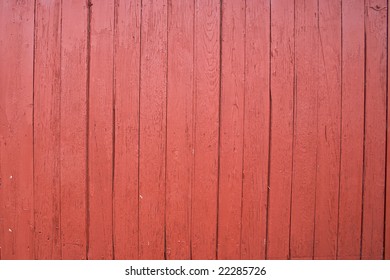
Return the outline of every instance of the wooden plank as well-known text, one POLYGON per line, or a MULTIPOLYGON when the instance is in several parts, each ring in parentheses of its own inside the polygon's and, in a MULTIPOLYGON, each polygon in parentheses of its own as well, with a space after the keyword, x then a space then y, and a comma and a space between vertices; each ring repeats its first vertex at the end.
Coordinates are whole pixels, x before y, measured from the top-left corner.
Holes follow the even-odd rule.
POLYGON ((239 259, 241 254, 240 250, 241 240, 241 210, 243 157, 244 85, 244 74, 245 6, 245 1, 241 0, 237 1, 222 1, 222 24, 221 82, 220 145, 219 200, 218 225, 218 259, 239 259))
MULTIPOLYGON (((390 131, 388 127, 390 118, 390 112, 388 109, 387 112, 387 155, 386 185, 386 191, 385 189, 386 196, 385 207, 386 205, 385 212, 385 236, 384 259, 389 261, 390 257, 390 148, 390 131)), ((387 49, 387 58, 388 56, 387 65, 387 75, 388 73, 387 80, 387 97, 389 95, 390 77, 389 67, 390 63, 390 58, 389 54, 390 46, 390 37, 388 34, 387 49)), ((389 28, 390 23, 390 19, 389 0, 388 3, 388 7, 387 12, 388 10, 387 18, 388 16, 387 28, 389 28)), ((389 97, 387 98, 388 103, 386 104, 389 109, 390 101, 389 97)))
POLYGON ((141 1, 118 0, 116 4, 115 33, 115 67, 114 71, 115 81, 115 156, 114 189, 114 246, 116 259, 138 259, 138 155, 139 111, 140 32, 141 1))
POLYGON ((294 118, 293 170, 292 193, 290 257, 293 259, 313 259, 315 200, 317 153, 317 130, 318 58, 319 45, 318 34, 318 1, 310 0, 312 1, 297 0, 295 4, 295 47, 296 53, 295 66, 296 92, 294 118))
POLYGON ((220 61, 220 19, 221 9, 219 0, 196 0, 195 5, 194 58, 194 85, 195 111, 194 120, 195 124, 194 147, 195 151, 194 160, 194 183, 192 191, 192 216, 191 239, 191 250, 193 259, 215 259, 217 247, 216 243, 217 235, 217 226, 218 163, 219 123, 220 61))
POLYGON ((166 259, 190 259, 191 197, 193 178, 193 163, 194 159, 193 134, 193 60, 194 0, 188 0, 168 2, 168 58, 167 125, 166 184, 166 259))
POLYGON ((142 4, 141 33, 141 73, 140 96, 140 124, 139 193, 139 213, 140 217, 139 224, 139 259, 163 259, 165 246, 165 194, 166 142, 166 82, 167 60, 167 4, 165 0, 143 0, 142 4))
POLYGON ((362 259, 383 259, 384 223, 385 168, 386 136, 386 94, 387 70, 386 51, 387 1, 383 0, 366 1, 365 15, 366 53, 366 70, 365 121, 364 169, 363 188, 363 213, 362 236, 362 259))
POLYGON ((364 117, 364 0, 343 0, 342 5, 342 116, 341 139, 340 193, 339 196, 339 218, 337 259, 360 259, 361 229, 362 195, 363 161, 364 117))
POLYGON ((270 161, 268 219, 267 259, 289 259, 290 216, 292 164, 293 122, 294 86, 294 2, 289 0, 272 1, 271 10, 271 90, 272 105, 271 128, 270 161))
POLYGON ((37 0, 35 11, 35 52, 34 85, 34 196, 35 228, 35 258, 40 259, 61 259, 61 233, 60 208, 61 204, 60 171, 60 123, 61 79, 61 0, 48 2, 37 0))
POLYGON ((241 259, 266 259, 266 249, 267 202, 268 184, 270 110, 270 42, 270 1, 247 0, 245 11, 245 51, 245 66, 244 121, 243 157, 242 210, 241 253, 241 259))
POLYGON ((0 129, 0 219, 1 231, 0 235, 1 259, 30 259, 34 258, 33 231, 33 119, 33 59, 34 37, 34 1, 0 1, 0 129))
POLYGON ((87 68, 88 8, 87 1, 62 1, 62 24, 61 63, 61 119, 60 126, 61 148, 61 226, 62 259, 86 259, 87 235, 87 227, 86 223, 87 207, 86 199, 87 191, 87 108, 87 68))
POLYGON ((89 244, 88 259, 113 259, 112 210, 113 156, 113 37, 114 9, 113 1, 95 1, 91 4, 90 21, 90 51, 89 96, 89 142, 88 149, 89 155, 88 159, 89 177, 89 244))
POLYGON ((314 259, 336 259, 337 247, 338 212, 339 192, 340 152, 341 108, 341 0, 319 1, 319 24, 318 28, 320 44, 319 49, 319 65, 318 63, 319 79, 317 80, 318 94, 317 157, 317 165, 316 176, 317 180, 316 189, 316 198, 314 259))

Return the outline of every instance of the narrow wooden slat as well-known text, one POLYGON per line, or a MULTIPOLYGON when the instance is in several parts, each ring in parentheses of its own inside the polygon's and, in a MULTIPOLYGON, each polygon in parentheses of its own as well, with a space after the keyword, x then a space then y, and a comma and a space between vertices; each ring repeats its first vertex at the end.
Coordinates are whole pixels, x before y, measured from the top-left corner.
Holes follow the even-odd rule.
POLYGON ((34 255, 33 192, 33 59, 34 37, 34 1, 0 1, 0 141, 0 243, 1 259, 32 259, 34 255))
POLYGON ((61 72, 61 0, 48 2, 36 0, 35 55, 34 82, 34 199, 35 225, 35 258, 40 259, 61 259, 61 241, 60 200, 61 194, 60 183, 60 128, 61 72))
POLYGON ((142 0, 141 39, 141 64, 140 105, 140 142, 139 175, 139 259, 164 259, 165 227, 165 194, 166 142, 166 82, 167 60, 167 2, 163 0, 142 0))
POLYGON ((86 221, 87 210, 86 206, 87 182, 86 178, 87 154, 87 58, 88 7, 87 1, 62 1, 61 78, 61 119, 60 126, 61 148, 61 227, 62 259, 86 259, 87 236, 86 232, 87 228, 86 221))
POLYGON ((294 118, 293 168, 292 189, 291 232, 290 255, 292 259, 313 259, 315 200, 317 153, 317 127, 318 63, 319 46, 318 29, 318 1, 314 0, 307 1, 301 0, 295 1, 295 68, 296 90, 294 118))
POLYGON ((94 1, 91 3, 90 28, 90 58, 89 89, 89 143, 88 147, 89 189, 89 246, 88 259, 113 259, 113 252, 112 201, 113 165, 113 38, 114 6, 112 1, 94 1))
POLYGON ((289 255, 290 215, 292 161, 294 86, 294 2, 289 0, 272 1, 271 8, 271 90, 272 106, 271 127, 269 195, 268 216, 268 222, 267 259, 288 259, 289 255))
POLYGON ((245 82, 244 127, 243 176, 242 215, 241 258, 246 259, 265 259, 267 212, 268 173, 269 155, 270 97, 270 5, 270 1, 246 0, 245 31, 245 82))
POLYGON ((386 71, 387 67, 386 54, 386 48, 387 0, 370 0, 366 1, 365 14, 366 54, 365 85, 366 89, 365 96, 365 127, 363 197, 362 252, 361 259, 383 259, 384 222, 385 167, 386 135, 386 84, 387 80, 386 71))
POLYGON ((141 1, 118 0, 116 5, 115 34, 115 68, 114 72, 115 82, 115 148, 114 193, 114 237, 115 259, 138 259, 138 157, 139 113, 140 34, 141 1))
MULTIPOLYGON (((390 46, 390 37, 388 34, 387 49, 387 58, 388 56, 387 65, 387 102, 388 100, 387 107, 387 155, 386 185, 386 196, 385 207, 386 205, 385 212, 385 236, 384 259, 389 260, 390 258, 390 131, 388 127, 389 126, 390 116, 389 106, 390 104, 389 94, 390 76, 389 72, 390 58, 389 54, 390 46)), ((390 22, 390 10, 387 8, 388 13, 387 15, 388 19, 387 24, 387 28, 389 28, 390 22)), ((387 3, 388 7, 390 6, 389 0, 387 3)))
POLYGON ((194 63, 194 76, 195 112, 194 119, 195 125, 194 154, 194 183, 191 196, 192 206, 191 249, 193 259, 216 259, 217 218, 218 162, 218 154, 219 108, 220 62, 220 19, 221 9, 219 0, 196 0, 195 14, 194 63))
POLYGON ((222 31, 221 77, 220 148, 219 199, 218 226, 218 259, 239 259, 241 254, 240 250, 241 240, 241 218, 243 154, 244 110, 244 83, 245 13, 245 1, 241 0, 235 1, 222 1, 222 31))
POLYGON ((342 113, 341 142, 341 158, 340 177, 339 212, 338 243, 337 259, 360 259, 361 229, 362 197, 363 155, 364 123, 364 0, 357 1, 353 0, 343 0, 342 5, 342 113))
POLYGON ((193 60, 194 0, 189 0, 169 2, 168 11, 168 54, 167 123, 166 192, 166 259, 191 259, 190 251, 191 193, 193 181, 193 158, 194 154, 193 139, 193 60))
POLYGON ((318 63, 319 79, 317 80, 318 94, 317 159, 317 165, 316 176, 317 180, 316 189, 315 237, 314 254, 314 259, 336 259, 337 247, 338 211, 339 194, 340 148, 341 106, 341 0, 319 1, 319 24, 318 28, 320 45, 319 48, 319 58, 318 63))

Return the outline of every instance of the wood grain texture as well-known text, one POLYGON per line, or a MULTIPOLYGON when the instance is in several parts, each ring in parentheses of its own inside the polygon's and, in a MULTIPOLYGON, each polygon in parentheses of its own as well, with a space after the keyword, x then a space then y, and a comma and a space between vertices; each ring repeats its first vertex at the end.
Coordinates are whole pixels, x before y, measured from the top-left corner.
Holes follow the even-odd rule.
POLYGON ((289 259, 289 253, 291 191, 293 128, 294 84, 294 3, 289 0, 272 1, 271 10, 271 96, 272 101, 270 158, 268 220, 267 259, 289 259))
POLYGON ((338 212, 339 192, 340 150, 341 108, 341 0, 319 1, 319 24, 318 28, 320 45, 319 50, 318 72, 319 78, 317 82, 318 92, 317 158, 316 183, 316 196, 314 259, 336 259, 337 247, 338 212))
POLYGON ((342 93, 341 154, 340 179, 339 208, 338 244, 337 259, 360 259, 361 231, 362 195, 363 161, 364 117, 364 80, 365 74, 364 57, 365 53, 364 40, 364 1, 346 0, 342 2, 342 93))
POLYGON ((192 206, 191 249, 193 259, 215 259, 217 246, 217 210, 218 188, 218 161, 219 127, 220 65, 220 20, 221 8, 219 0, 196 0, 195 4, 194 63, 194 121, 195 130, 194 135, 194 182, 191 196, 192 206))
POLYGON ((386 54, 386 49, 387 1, 375 0, 366 1, 365 14, 366 54, 365 85, 366 89, 365 94, 365 128, 364 161, 363 196, 363 215, 361 259, 383 259, 384 223, 385 167, 386 135, 386 71, 387 67, 386 54))
POLYGON ((270 1, 263 1, 247 0, 245 10, 245 69, 244 86, 245 90, 244 97, 244 124, 243 147, 242 200, 241 259, 265 259, 266 249, 267 202, 268 184, 269 144, 270 108, 270 1))
POLYGON ((87 57, 88 49, 87 45, 88 37, 88 8, 87 1, 62 1, 61 58, 61 116, 60 125, 61 147, 60 161, 61 177, 61 227, 62 259, 86 259, 87 241, 87 161, 87 108, 88 104, 87 95, 87 80, 88 72, 87 57))
POLYGON ((112 259, 114 254, 113 247, 113 208, 112 204, 113 176, 113 102, 113 50, 114 4, 110 1, 95 1, 90 3, 90 61, 89 84, 89 134, 88 145, 89 207, 89 244, 88 259, 112 259))
MULTIPOLYGON (((390 143, 390 131, 388 127, 389 126, 390 114, 389 110, 387 110, 387 140, 386 144, 387 146, 386 165, 387 169, 386 172, 386 188, 385 192, 386 196, 385 205, 385 234, 384 259, 389 261, 390 257, 390 186, 390 151, 389 147, 390 143)), ((389 72, 390 58, 388 54, 387 67, 387 108, 389 108, 390 102, 389 95, 390 76, 389 72)), ((387 25, 389 29, 390 19, 389 0, 387 3, 388 10, 387 19, 387 25)), ((390 41, 390 37, 388 34, 387 39, 387 55, 389 51, 390 41)))
POLYGON ((142 0, 141 51, 140 118, 140 134, 139 183, 139 259, 163 259, 165 247, 165 188, 166 148, 166 96, 167 84, 166 80, 167 62, 167 2, 163 0, 142 0))
POLYGON ((318 109, 318 59, 319 51, 318 16, 318 1, 310 0, 312 1, 297 0, 295 3, 295 73, 296 85, 295 94, 293 163, 292 192, 290 257, 293 259, 312 259, 314 254, 313 250, 314 246, 314 230, 316 179, 317 153, 317 131, 318 109))
POLYGON ((33 175, 33 59, 34 37, 34 1, 0 1, 0 141, 0 235, 1 259, 34 259, 33 175))
POLYGON ((389 45, 388 26, 390 22, 389 0, 71 0, 2 0, 0 4, 0 259, 390 259, 389 122, 389 45))
POLYGON ((141 1, 118 0, 116 3, 115 34, 115 55, 114 59, 115 66, 114 70, 115 88, 115 155, 113 200, 114 218, 114 246, 116 259, 138 259, 138 202, 139 198, 138 185, 139 111, 140 50, 141 1))
POLYGON ((34 209, 35 231, 35 258, 40 259, 61 259, 61 222, 60 217, 61 193, 60 146, 60 128, 61 76, 60 72, 61 68, 61 1, 53 1, 49 3, 41 1, 36 1, 35 16, 36 27, 35 32, 34 103, 34 209))
POLYGON ((193 133, 193 76, 194 18, 194 1, 190 0, 170 1, 168 5, 168 40, 167 121, 166 188, 166 249, 166 259, 190 259, 191 231, 191 194, 193 182, 193 164, 194 160, 193 133))
POLYGON ((221 46, 221 69, 220 144, 219 201, 218 224, 218 259, 239 259, 241 254, 241 224, 242 202, 242 182, 243 160, 244 106, 244 71, 245 67, 244 63, 245 59, 244 53, 245 45, 245 1, 240 0, 238 1, 222 1, 221 46))

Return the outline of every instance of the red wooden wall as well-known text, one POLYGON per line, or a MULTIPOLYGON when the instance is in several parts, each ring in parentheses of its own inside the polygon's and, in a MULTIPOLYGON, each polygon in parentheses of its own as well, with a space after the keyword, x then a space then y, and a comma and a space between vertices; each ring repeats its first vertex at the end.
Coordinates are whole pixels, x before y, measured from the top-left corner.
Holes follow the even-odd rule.
POLYGON ((384 259, 390 259, 390 151, 388 76, 390 38, 387 34, 390 18, 387 0, 72 0, 0 0, 0 259, 384 259))

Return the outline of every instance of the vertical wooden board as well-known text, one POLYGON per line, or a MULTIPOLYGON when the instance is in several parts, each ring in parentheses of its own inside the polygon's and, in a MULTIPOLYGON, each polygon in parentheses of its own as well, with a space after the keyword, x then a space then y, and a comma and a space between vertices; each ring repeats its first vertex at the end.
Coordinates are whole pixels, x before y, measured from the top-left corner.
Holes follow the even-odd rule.
POLYGON ((35 51, 34 84, 34 190, 35 246, 35 259, 61 259, 61 250, 60 191, 60 128, 61 72, 61 1, 43 1, 37 0, 35 10, 35 51))
POLYGON ((140 96, 140 135, 139 180, 139 259, 163 259, 165 248, 165 193, 166 141, 166 88, 167 54, 167 2, 163 0, 142 0, 141 35, 141 73, 140 96))
POLYGON ((387 75, 386 46, 387 4, 385 0, 368 0, 365 8, 366 60, 365 71, 366 81, 365 127, 363 199, 362 250, 362 259, 383 259, 384 225, 385 166, 386 136, 386 89, 387 75))
POLYGON ((313 259, 315 202, 316 175, 317 155, 317 126, 318 62, 319 41, 318 38, 318 2, 315 0, 306 1, 302 0, 295 1, 295 70, 295 95, 294 128, 293 161, 292 193, 290 257, 293 259, 313 259))
POLYGON ((88 158, 89 184, 89 244, 88 259, 113 259, 112 210, 113 157, 113 40, 114 6, 112 1, 91 1, 90 22, 90 62, 89 85, 89 137, 88 150, 89 154, 88 158))
POLYGON ((245 1, 241 0, 237 1, 222 1, 222 31, 221 75, 220 152, 219 195, 218 230, 218 259, 239 259, 241 254, 240 249, 241 241, 242 183, 243 159, 244 91, 244 57, 245 39, 245 1))
POLYGON ((87 105, 87 71, 88 11, 88 1, 62 1, 62 17, 61 70, 61 123, 60 127, 61 145, 61 226, 62 259, 85 259, 87 243, 86 207, 87 181, 87 105))
POLYGON ((271 9, 271 95, 272 103, 270 157, 270 165, 268 217, 267 250, 267 259, 289 259, 289 251, 290 219, 292 161, 293 125, 294 73, 294 2, 290 0, 279 0, 272 2, 271 9))
MULTIPOLYGON (((384 259, 389 260, 390 258, 390 148, 390 132, 389 128, 390 112, 388 109, 387 111, 387 161, 386 168, 387 166, 386 175, 386 196, 385 207, 386 205, 385 214, 385 236, 384 259)), ((388 38, 387 45, 387 75, 388 73, 387 80, 387 108, 389 108, 390 102, 389 96, 390 76, 389 72, 390 58, 389 54, 390 48, 390 40, 389 31, 390 19, 389 0, 388 3, 388 10, 387 8, 388 13, 387 15, 388 19, 387 23, 388 33, 387 40, 388 38)))
POLYGON ((360 259, 361 229, 362 195, 363 155, 364 123, 364 0, 343 0, 342 5, 342 91, 341 148, 340 184, 339 203, 339 219, 338 234, 337 259, 360 259))
POLYGON ((241 253, 242 259, 265 259, 267 211, 268 176, 270 108, 270 1, 247 0, 245 10, 245 50, 241 50, 245 53, 245 72, 244 121, 243 160, 242 207, 241 253))
POLYGON ((0 1, 0 129, 0 219, 1 231, 0 235, 1 259, 30 259, 34 258, 33 231, 33 119, 33 59, 34 37, 34 1, 0 1))
POLYGON ((191 238, 191 250, 193 259, 216 259, 217 219, 218 169, 219 118, 220 68, 220 19, 221 9, 219 0, 196 0, 195 6, 194 61, 194 88, 195 108, 194 120, 195 124, 194 141, 194 183, 192 191, 192 215, 191 238))
POLYGON ((340 161, 340 139, 341 117, 341 0, 331 0, 329 1, 319 1, 319 24, 318 28, 320 45, 319 49, 318 72, 319 76, 317 81, 318 93, 317 164, 316 176, 317 180, 316 189, 315 235, 314 256, 315 259, 336 259, 337 245, 338 208, 340 161))
POLYGON ((194 153, 193 146, 193 44, 194 0, 184 0, 182 1, 170 1, 168 5, 168 54, 167 121, 167 137, 166 180, 166 259, 191 259, 190 253, 191 194, 193 179, 193 157, 194 153))
POLYGON ((116 3, 115 34, 115 67, 114 71, 115 83, 115 144, 114 189, 114 246, 116 259, 138 259, 138 150, 139 116, 140 40, 140 29, 141 1, 118 0, 116 3))

